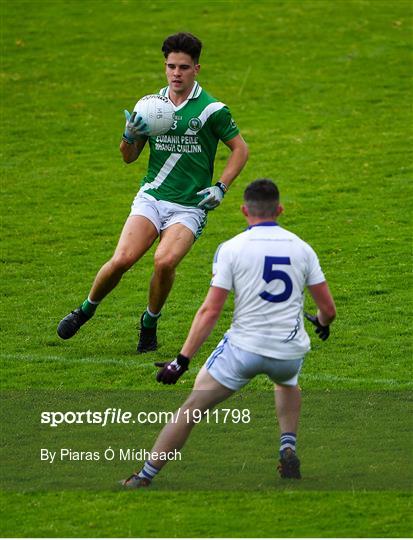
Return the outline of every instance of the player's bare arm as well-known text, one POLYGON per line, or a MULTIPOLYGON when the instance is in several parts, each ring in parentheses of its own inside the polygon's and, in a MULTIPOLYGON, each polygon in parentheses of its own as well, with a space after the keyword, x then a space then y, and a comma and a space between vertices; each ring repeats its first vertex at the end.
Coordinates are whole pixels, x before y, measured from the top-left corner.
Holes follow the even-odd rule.
POLYGON ((232 151, 230 155, 225 168, 221 175, 220 179, 228 188, 231 184, 240 173, 248 160, 249 152, 248 147, 243 138, 239 133, 238 135, 228 141, 225 142, 226 146, 232 151))
POLYGON ((185 356, 189 359, 193 357, 211 333, 220 316, 223 307, 227 298, 229 291, 225 289, 212 286, 209 290, 207 295, 202 305, 199 309, 195 316, 186 340, 181 350, 181 354, 185 356))
POLYGON ((169 362, 156 362, 155 366, 161 368, 157 375, 157 381, 166 384, 175 384, 178 380, 188 369, 189 361, 193 357, 210 334, 219 318, 229 292, 228 290, 221 288, 212 286, 209 291, 202 305, 195 316, 188 335, 183 347, 175 359, 169 362))
POLYGON ((319 338, 324 341, 327 340, 330 334, 330 325, 336 317, 336 310, 333 298, 329 290, 327 282, 321 282, 321 283, 310 286, 309 287, 310 292, 317 306, 318 310, 316 315, 312 315, 307 313, 304 313, 305 318, 315 326, 315 331, 319 338))
POLYGON ((133 162, 138 158, 142 151, 146 143, 146 140, 138 140, 131 144, 127 143, 126 141, 122 140, 120 144, 120 151, 122 155, 124 162, 129 163, 133 162))
POLYGON ((221 202, 230 185, 240 173, 248 159, 248 147, 240 134, 239 134, 224 143, 230 148, 231 153, 220 179, 214 186, 211 186, 202 190, 197 193, 199 195, 203 195, 204 199, 197 206, 209 210, 214 210, 221 202))
POLYGON ((328 286, 328 284, 326 281, 315 285, 307 286, 316 304, 318 309, 317 313, 317 317, 319 321, 322 326, 327 326, 331 324, 334 320, 336 316, 336 309, 334 301, 328 286))

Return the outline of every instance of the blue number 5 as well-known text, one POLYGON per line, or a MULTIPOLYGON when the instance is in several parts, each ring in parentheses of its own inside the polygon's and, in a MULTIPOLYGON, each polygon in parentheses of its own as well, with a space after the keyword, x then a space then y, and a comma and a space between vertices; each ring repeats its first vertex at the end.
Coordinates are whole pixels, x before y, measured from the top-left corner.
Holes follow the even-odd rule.
POLYGON ((284 282, 285 288, 283 292, 277 295, 274 295, 265 291, 259 294, 260 297, 265 300, 270 302, 277 303, 285 301, 292 295, 293 285, 291 278, 286 272, 279 270, 274 270, 272 265, 291 265, 290 257, 276 257, 266 256, 264 263, 263 279, 268 283, 274 280, 280 280, 284 282))

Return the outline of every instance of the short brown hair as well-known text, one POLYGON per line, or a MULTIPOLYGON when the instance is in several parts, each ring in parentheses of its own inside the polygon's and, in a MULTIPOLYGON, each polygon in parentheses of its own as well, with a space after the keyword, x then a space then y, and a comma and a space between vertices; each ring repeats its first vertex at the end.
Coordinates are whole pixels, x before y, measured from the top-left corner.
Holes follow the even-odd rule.
POLYGON ((262 178, 263 179, 258 179, 248 185, 244 192, 244 202, 251 216, 260 218, 273 217, 276 213, 280 200, 280 194, 278 188, 274 182, 270 179, 262 178))
POLYGON ((163 44, 161 49, 166 59, 171 52, 182 52, 188 54, 193 60, 196 65, 199 61, 202 48, 202 42, 198 38, 191 34, 182 32, 170 36, 166 38, 163 44))

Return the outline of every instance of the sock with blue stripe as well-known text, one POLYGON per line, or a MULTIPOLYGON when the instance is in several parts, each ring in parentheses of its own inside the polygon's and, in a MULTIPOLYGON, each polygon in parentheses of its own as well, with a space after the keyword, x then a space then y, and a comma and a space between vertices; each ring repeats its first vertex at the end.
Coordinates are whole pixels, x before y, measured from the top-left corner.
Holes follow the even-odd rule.
POLYGON ((296 434, 291 432, 286 432, 281 434, 280 441, 280 456, 282 457, 283 454, 286 449, 289 448, 295 452, 296 450, 296 434))
POLYGON ((139 473, 138 472, 138 477, 147 479, 151 481, 156 475, 159 471, 160 469, 157 468, 152 465, 151 465, 149 461, 146 461, 143 467, 139 473))

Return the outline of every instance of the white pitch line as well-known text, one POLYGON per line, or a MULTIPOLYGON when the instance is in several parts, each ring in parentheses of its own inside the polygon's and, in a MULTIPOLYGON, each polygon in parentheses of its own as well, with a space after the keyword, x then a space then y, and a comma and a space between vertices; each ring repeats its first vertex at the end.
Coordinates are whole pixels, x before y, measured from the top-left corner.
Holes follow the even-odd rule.
POLYGON ((315 381, 332 382, 350 382, 355 383, 359 382, 364 383, 374 383, 378 384, 399 385, 406 385, 413 388, 413 383, 406 381, 400 381, 393 379, 382 379, 362 378, 342 377, 334 375, 321 375, 301 374, 300 377, 305 380, 315 381))
POLYGON ((18 353, 14 354, 9 354, 1 355, 0 358, 8 360, 15 360, 31 362, 35 362, 43 360, 48 361, 48 360, 60 362, 66 362, 74 364, 80 364, 84 363, 88 364, 102 364, 119 365, 131 367, 153 367, 153 362, 142 363, 138 358, 136 360, 126 360, 111 358, 100 358, 98 359, 94 357, 74 358, 68 358, 55 355, 33 355, 18 353))
POLYGON ((251 71, 252 67, 252 65, 250 64, 247 69, 242 83, 238 93, 239 96, 241 96, 251 71))
MULTIPOLYGON (((111 358, 100 358, 92 357, 76 358, 72 359, 55 355, 32 355, 20 353, 10 354, 1 355, 0 358, 8 360, 15 360, 31 362, 42 361, 46 361, 65 362, 73 364, 105 364, 138 368, 142 368, 153 367, 153 362, 148 362, 142 363, 138 358, 135 360, 126 360, 111 358)), ((359 383, 366 384, 370 383, 394 386, 403 385, 413 389, 413 383, 407 381, 403 381, 392 379, 381 379, 365 378, 345 377, 326 374, 320 375, 304 374, 300 374, 300 379, 304 380, 319 382, 359 383)))

